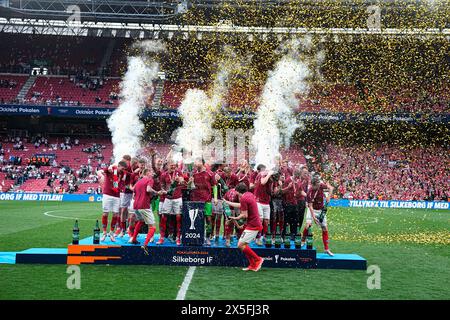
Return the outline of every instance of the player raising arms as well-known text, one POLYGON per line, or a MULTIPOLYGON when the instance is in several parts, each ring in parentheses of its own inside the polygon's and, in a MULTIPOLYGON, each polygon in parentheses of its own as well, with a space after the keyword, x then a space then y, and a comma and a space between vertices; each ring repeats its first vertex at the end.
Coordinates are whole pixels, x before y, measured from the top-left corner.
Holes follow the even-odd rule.
POLYGON ((212 231, 212 218, 211 220, 212 212, 212 192, 214 195, 214 202, 216 206, 218 202, 217 183, 214 174, 206 169, 204 160, 201 158, 196 158, 194 161, 195 171, 193 175, 189 180, 189 185, 194 184, 195 188, 192 190, 190 195, 191 201, 199 201, 205 203, 204 208, 206 224, 206 245, 211 245, 210 238, 212 231))
POLYGON ((120 218, 118 222, 118 226, 116 230, 115 236, 123 237, 126 230, 126 224, 128 216, 128 208, 130 205, 131 200, 133 196, 133 192, 129 189, 132 172, 138 168, 138 158, 132 158, 128 155, 124 155, 122 160, 127 163, 127 168, 121 172, 119 181, 120 199, 120 218))
POLYGON ((248 189, 245 183, 239 183, 235 189, 239 197, 239 203, 232 202, 224 200, 229 206, 240 209, 240 214, 235 217, 230 217, 230 219, 235 220, 246 219, 246 226, 238 242, 238 247, 246 256, 249 262, 249 266, 242 269, 245 271, 251 270, 252 271, 259 271, 264 261, 261 257, 260 257, 251 249, 249 245, 256 237, 262 229, 262 226, 257 203, 255 197, 248 189))
POLYGON ((311 182, 311 187, 308 192, 306 200, 308 209, 306 219, 306 223, 304 231, 303 229, 302 242, 302 246, 306 239, 308 229, 312 224, 313 219, 317 225, 321 227, 322 231, 322 238, 324 246, 325 253, 333 257, 333 253, 329 249, 329 239, 328 234, 327 221, 326 216, 320 217, 321 212, 324 207, 324 198, 325 196, 324 191, 328 190, 329 194, 327 195, 326 200, 327 204, 328 204, 333 191, 333 187, 329 183, 325 183, 321 182, 320 178, 321 177, 317 174, 312 177, 311 182))
POLYGON ((238 179, 238 183, 242 182, 246 184, 249 189, 250 187, 250 180, 253 174, 253 172, 247 160, 243 159, 241 162, 239 167, 236 173, 238 179))
POLYGON ((181 245, 182 202, 182 189, 186 184, 185 177, 181 171, 177 169, 177 164, 171 158, 168 163, 168 169, 161 177, 161 193, 164 193, 165 197, 162 207, 161 217, 160 238, 157 244, 163 244, 166 228, 167 219, 168 215, 176 215, 176 230, 177 234, 176 239, 176 244, 181 245))
POLYGON ((212 218, 213 224, 212 237, 215 241, 215 243, 219 243, 219 235, 222 221, 223 211, 222 199, 228 190, 235 187, 238 183, 238 179, 236 175, 232 171, 232 169, 228 166, 226 166, 221 170, 216 171, 215 178, 217 182, 218 194, 218 201, 217 206, 213 204, 212 209, 212 218))
POLYGON ((255 179, 253 192, 255 196, 257 203, 260 217, 262 221, 263 227, 262 234, 257 235, 256 244, 258 245, 262 245, 261 236, 264 237, 267 232, 270 219, 270 204, 272 189, 272 174, 278 181, 278 178, 274 171, 265 171, 266 167, 260 163, 257 167, 258 174, 255 179))
POLYGON ((97 171, 97 174, 103 182, 103 189, 102 210, 103 208, 102 220, 103 234, 100 241, 104 241, 108 235, 107 232, 108 219, 108 215, 111 211, 112 215, 111 224, 109 235, 111 241, 115 241, 114 233, 114 229, 119 220, 120 195, 119 188, 119 179, 121 172, 127 168, 128 164, 124 161, 120 161, 117 166, 113 165, 106 169, 97 171))
POLYGON ((153 171, 147 168, 143 170, 141 179, 132 187, 134 194, 134 200, 133 207, 137 220, 133 235, 130 239, 128 243, 138 244, 137 237, 141 228, 143 224, 148 224, 148 232, 144 243, 142 247, 146 254, 148 254, 147 246, 149 242, 153 240, 153 237, 156 229, 155 226, 155 221, 153 212, 151 208, 151 201, 152 195, 157 192, 152 188, 153 184, 153 178, 152 180, 153 171))

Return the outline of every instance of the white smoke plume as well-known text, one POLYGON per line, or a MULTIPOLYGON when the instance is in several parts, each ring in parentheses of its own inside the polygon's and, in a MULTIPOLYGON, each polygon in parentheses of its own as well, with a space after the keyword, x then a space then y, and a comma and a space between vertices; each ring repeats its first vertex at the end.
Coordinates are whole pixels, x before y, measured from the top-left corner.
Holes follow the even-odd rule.
POLYGON ((151 57, 149 62, 145 54, 161 52, 165 49, 162 43, 157 41, 146 41, 134 44, 134 48, 142 49, 140 55, 128 57, 128 63, 127 70, 120 84, 120 94, 121 100, 119 106, 107 121, 108 127, 112 135, 113 150, 113 154, 115 162, 120 161, 125 153, 134 157, 141 147, 141 140, 144 126, 139 117, 145 106, 146 99, 153 94, 153 87, 152 82, 157 79, 159 68, 159 63, 151 57))
POLYGON ((235 54, 230 47, 224 47, 224 59, 220 62, 218 70, 212 86, 208 92, 198 89, 188 89, 179 109, 180 114, 183 120, 183 125, 178 129, 175 142, 180 147, 189 154, 192 153, 192 158, 209 156, 204 153, 203 143, 211 139, 213 132, 212 125, 218 112, 220 112, 224 101, 224 98, 228 90, 228 85, 231 71, 239 64, 235 54))
POLYGON ((256 118, 254 122, 254 128, 255 132, 252 138, 252 142, 256 150, 255 161, 256 164, 263 164, 270 169, 275 166, 275 157, 279 155, 280 146, 289 147, 291 138, 295 131, 301 124, 296 121, 294 111, 299 102, 296 95, 308 95, 309 88, 307 79, 311 76, 311 72, 307 62, 301 52, 311 48, 311 38, 303 38, 305 39, 291 41, 279 49, 286 52, 276 64, 273 70, 269 72, 260 100, 260 104, 256 114, 256 118))

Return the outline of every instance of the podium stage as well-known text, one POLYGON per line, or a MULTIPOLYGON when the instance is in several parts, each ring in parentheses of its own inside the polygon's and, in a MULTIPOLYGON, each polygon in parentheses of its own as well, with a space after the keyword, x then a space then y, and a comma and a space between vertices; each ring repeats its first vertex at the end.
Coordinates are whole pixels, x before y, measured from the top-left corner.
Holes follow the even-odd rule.
MULTIPOLYGON (((165 244, 158 246, 154 243, 150 243, 148 249, 150 254, 146 255, 139 245, 132 245, 127 243, 129 237, 125 237, 112 242, 108 239, 99 245, 92 245, 92 237, 82 239, 79 245, 69 245, 67 249, 43 248, 35 248, 15 253, 15 262, 12 253, 8 254, 9 263, 26 264, 57 264, 140 265, 202 266, 244 267, 247 263, 246 258, 236 247, 237 241, 232 241, 232 248, 226 248, 221 238, 218 245, 206 246, 178 246, 173 242, 166 240, 165 244)), ((357 254, 337 254, 333 257, 304 248, 296 250, 292 242, 290 248, 268 248, 251 245, 257 254, 263 257, 265 261, 263 267, 268 268, 343 269, 366 270, 367 264, 366 260, 357 254)), ((142 244, 146 234, 140 234, 138 239, 142 244)), ((155 242, 157 241, 159 235, 155 235, 155 242)))
MULTIPOLYGON (((225 241, 221 238, 218 243, 214 243, 210 246, 204 246, 204 202, 183 202, 182 245, 178 246, 172 241, 168 240, 162 245, 155 245, 159 238, 159 234, 155 235, 154 242, 149 244, 148 254, 138 245, 128 244, 129 237, 117 238, 115 242, 111 242, 109 238, 97 245, 92 244, 94 238, 90 237, 80 240, 79 245, 70 245, 66 248, 59 249, 51 248, 34 248, 19 252, 0 252, 0 263, 10 263, 25 264, 29 263, 46 264, 61 264, 78 265, 82 264, 135 265, 205 266, 243 267, 247 265, 247 260, 244 255, 237 247, 237 239, 233 239, 230 248, 225 247, 225 241)), ((315 249, 309 250, 304 247, 300 249, 295 248, 292 240, 290 248, 273 248, 266 248, 262 246, 250 245, 258 255, 264 258, 264 268, 345 269, 366 270, 367 260, 356 254, 336 254, 332 257, 325 254, 317 253, 315 249)), ((143 243, 146 235, 141 233, 138 237, 138 242, 143 243)))

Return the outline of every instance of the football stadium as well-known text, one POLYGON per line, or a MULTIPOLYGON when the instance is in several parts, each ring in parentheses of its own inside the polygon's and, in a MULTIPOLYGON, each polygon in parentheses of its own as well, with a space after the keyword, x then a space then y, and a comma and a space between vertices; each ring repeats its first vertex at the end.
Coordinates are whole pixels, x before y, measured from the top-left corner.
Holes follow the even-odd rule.
MULTIPOLYGON (((264 0, 0 0, 0 300, 225 300, 229 301, 294 300, 444 300, 450 299, 450 124, 450 2, 446 0, 264 0)), ((260 309, 233 309, 237 314, 250 316, 270 314, 262 305, 260 309)), ((193 315, 202 312, 195 309, 181 311, 193 315)))

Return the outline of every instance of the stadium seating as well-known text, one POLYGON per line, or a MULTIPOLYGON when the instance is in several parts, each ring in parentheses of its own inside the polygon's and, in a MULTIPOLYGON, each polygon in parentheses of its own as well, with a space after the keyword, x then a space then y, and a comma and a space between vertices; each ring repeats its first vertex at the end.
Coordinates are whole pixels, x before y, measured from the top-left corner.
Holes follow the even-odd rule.
POLYGON ((55 77, 39 76, 28 92, 25 98, 27 102, 35 104, 53 104, 57 104, 59 99, 61 105, 77 105, 79 101, 81 105, 92 106, 105 106, 110 107, 118 105, 118 99, 110 99, 111 92, 118 93, 118 89, 119 79, 105 79, 102 87, 95 90, 80 87, 81 83, 77 85, 66 77, 55 77), (112 104, 105 104, 106 101, 110 101, 112 104), (98 101, 95 99, 97 98, 101 99, 98 101))
POLYGON ((26 192, 41 192, 45 189, 49 190, 49 188, 47 184, 48 179, 30 179, 23 183, 18 190, 20 190, 26 192))
POLYGON ((7 103, 16 99, 17 95, 28 78, 27 76, 21 75, 14 75, 4 74, 0 76, 0 83, 4 84, 0 86, 0 101, 7 103), (7 85, 9 82, 10 86, 7 85))

